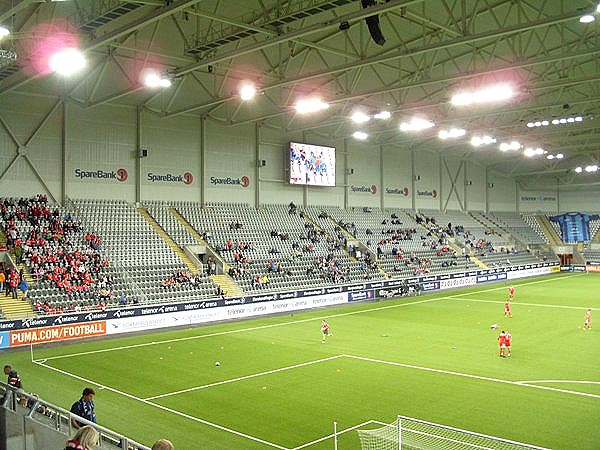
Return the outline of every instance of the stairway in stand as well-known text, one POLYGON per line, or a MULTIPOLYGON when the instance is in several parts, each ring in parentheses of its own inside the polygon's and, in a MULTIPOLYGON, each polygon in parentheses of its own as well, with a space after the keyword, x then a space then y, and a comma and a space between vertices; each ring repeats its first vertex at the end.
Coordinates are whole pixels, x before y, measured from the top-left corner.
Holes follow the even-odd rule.
MULTIPOLYGON (((211 275, 210 277, 214 284, 218 285, 225 294, 226 297, 240 297, 244 295, 244 291, 233 278, 230 277, 227 273, 229 267, 225 261, 221 260, 225 273, 220 275, 211 275)), ((192 236, 200 243, 209 247, 209 245, 189 222, 174 208, 169 208, 169 211, 192 236)), ((217 257, 217 253, 213 254, 217 257)))
MULTIPOLYGON (((27 299, 23 299, 23 294, 18 288, 17 293, 17 298, 13 300, 12 295, 6 296, 5 291, 0 292, 0 309, 3 315, 8 319, 15 319, 35 316, 36 315, 31 304, 27 299)), ((23 269, 23 274, 27 282, 31 288, 34 283, 30 273, 24 264, 19 264, 16 269, 20 270, 23 269)), ((7 240, 4 232, 0 230, 0 247, 5 248, 7 240)), ((15 259, 14 252, 11 250, 10 255, 14 262, 15 259)))
POLYGON ((137 208, 139 213, 150 225, 156 232, 167 244, 180 258, 188 268, 191 272, 195 274, 199 272, 199 269, 185 253, 182 248, 177 245, 173 240, 156 221, 153 217, 151 217, 146 208, 137 208))
POLYGON ((564 245, 562 238, 558 234, 550 222, 547 216, 543 215, 536 215, 535 219, 538 223, 542 231, 549 241, 551 245, 564 245))
POLYGON ((220 275, 211 275, 210 277, 213 282, 220 287, 223 292, 225 293, 225 297, 239 297, 244 296, 244 292, 241 288, 235 281, 235 280, 225 273, 220 275))

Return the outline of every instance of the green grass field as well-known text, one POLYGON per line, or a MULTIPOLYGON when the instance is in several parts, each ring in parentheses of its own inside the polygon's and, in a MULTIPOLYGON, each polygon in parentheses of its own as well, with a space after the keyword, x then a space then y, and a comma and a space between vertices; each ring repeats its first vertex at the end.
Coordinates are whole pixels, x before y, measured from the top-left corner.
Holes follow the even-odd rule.
MULTIPOLYGON (((171 439, 178 450, 296 448, 331 434, 334 420, 342 430, 370 420, 392 422, 398 414, 554 449, 600 449, 600 274, 563 274, 515 282, 516 294, 512 306, 513 318, 505 319, 502 312, 508 284, 495 284, 425 296, 370 303, 165 332, 55 346, 34 348, 34 358, 46 363, 32 364, 29 351, 5 353, 2 359, 20 371, 26 390, 38 392, 42 398, 68 409, 87 384, 95 387, 98 422, 148 445, 162 436, 171 439), (513 356, 509 359, 498 358, 497 332, 489 328, 494 322, 513 333, 513 356), (335 334, 323 345, 319 330, 321 318, 327 318, 335 334), (587 307, 593 307, 597 329, 581 330, 587 307)), ((356 431, 340 437, 340 450, 360 448, 356 431)), ((333 449, 332 438, 303 448, 333 449)))

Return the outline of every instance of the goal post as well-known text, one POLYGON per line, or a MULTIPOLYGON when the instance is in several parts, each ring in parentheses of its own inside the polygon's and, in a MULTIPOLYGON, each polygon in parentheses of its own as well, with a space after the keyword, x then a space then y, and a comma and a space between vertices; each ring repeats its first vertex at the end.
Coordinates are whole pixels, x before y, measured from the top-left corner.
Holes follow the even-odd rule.
POLYGON ((360 440, 361 450, 444 450, 448 449, 457 450, 548 450, 541 447, 478 433, 399 415, 396 420, 389 424, 374 422, 382 426, 378 428, 362 429, 357 430, 360 440))

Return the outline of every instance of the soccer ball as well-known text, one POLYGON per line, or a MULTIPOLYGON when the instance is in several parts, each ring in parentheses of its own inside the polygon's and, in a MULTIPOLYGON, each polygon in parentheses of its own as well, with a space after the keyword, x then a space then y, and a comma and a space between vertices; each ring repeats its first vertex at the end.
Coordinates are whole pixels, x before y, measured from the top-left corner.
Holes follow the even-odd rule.
POLYGON ((219 366, 222 364, 218 361, 216 361, 215 364, 215 366, 219 366))
POLYGON ((489 327, 493 330, 495 330, 499 327, 498 326, 497 324, 493 324, 489 327))

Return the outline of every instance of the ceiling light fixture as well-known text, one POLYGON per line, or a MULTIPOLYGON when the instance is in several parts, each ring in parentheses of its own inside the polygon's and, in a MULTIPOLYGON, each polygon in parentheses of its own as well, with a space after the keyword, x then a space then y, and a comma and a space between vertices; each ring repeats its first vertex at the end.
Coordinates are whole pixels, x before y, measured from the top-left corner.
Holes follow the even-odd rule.
POLYGON ((9 35, 10 33, 9 29, 1 25, 0 26, 0 39, 1 39, 9 35))
POLYGON ((496 139, 493 137, 486 135, 482 136, 474 136, 472 137, 470 142, 472 146, 477 147, 478 147, 482 145, 487 145, 491 144, 496 143, 496 139))
POLYGON ((368 122, 370 120, 370 116, 361 111, 356 111, 352 114, 351 118, 355 123, 359 123, 359 124, 368 122))
POLYGON ((581 173, 583 172, 583 168, 579 166, 580 167, 576 167, 575 170, 576 173, 581 173))
POLYGON ((386 120, 390 118, 391 117, 391 113, 389 111, 385 111, 385 110, 375 114, 374 117, 376 119, 382 120, 386 120))
POLYGON ((357 131, 353 133, 353 137, 358 140, 365 140, 368 138, 368 134, 364 132, 358 131, 357 131))
POLYGON ((465 106, 475 104, 494 102, 502 101, 511 98, 514 94, 513 89, 507 84, 498 84, 500 85, 491 86, 480 90, 469 92, 462 92, 455 95, 451 98, 451 103, 456 106, 465 106))
POLYGON ((579 18, 579 22, 585 24, 587 24, 595 21, 595 17, 591 14, 585 14, 579 18))
POLYGON ((439 138, 443 140, 445 140, 449 138, 455 138, 464 136, 466 134, 466 130, 461 128, 452 128, 449 130, 441 130, 438 134, 439 138))
POLYGON ((301 99, 296 102, 295 107, 296 111, 301 114, 305 114, 319 111, 323 110, 328 109, 330 105, 328 103, 324 102, 318 97, 309 97, 311 98, 301 99))
POLYGON ((416 132, 421 131, 425 129, 431 128, 435 126, 435 123, 423 118, 414 117, 408 122, 402 122, 400 125, 400 130, 404 132, 410 132, 412 131, 416 132))
POLYGON ((239 93, 241 100, 246 101, 252 100, 255 97, 256 93, 256 88, 253 84, 249 83, 245 83, 241 85, 239 89, 239 93))
POLYGON ((49 64, 49 68, 54 72, 60 75, 69 76, 77 72, 85 67, 86 61, 82 53, 78 49, 72 48, 65 48, 55 53, 50 57, 49 64))

